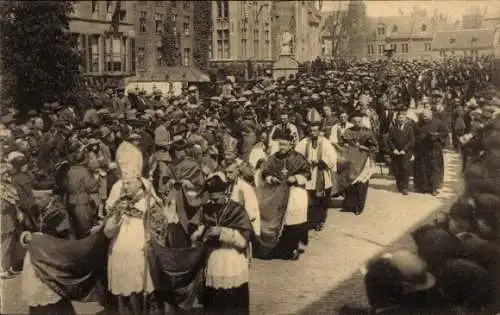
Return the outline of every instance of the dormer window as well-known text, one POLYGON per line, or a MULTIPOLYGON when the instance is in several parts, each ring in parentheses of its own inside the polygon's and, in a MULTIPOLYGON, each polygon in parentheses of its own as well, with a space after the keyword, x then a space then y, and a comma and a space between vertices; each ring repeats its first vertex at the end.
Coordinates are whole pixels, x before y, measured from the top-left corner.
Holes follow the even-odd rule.
POLYGON ((456 38, 450 38, 449 41, 450 44, 454 44, 456 42, 456 38))
POLYGON ((392 29, 392 33, 397 33, 398 31, 398 26, 397 25, 393 25, 392 29))
POLYGON ((478 40, 478 38, 476 37, 472 37, 471 42, 477 42, 478 40))
POLYGON ((379 25, 377 29, 377 33, 379 36, 383 36, 385 35, 385 31, 386 31, 384 26, 382 25, 380 27, 379 25))
POLYGON ((425 32, 427 29, 427 25, 426 24, 422 24, 421 28, 422 32, 425 32))

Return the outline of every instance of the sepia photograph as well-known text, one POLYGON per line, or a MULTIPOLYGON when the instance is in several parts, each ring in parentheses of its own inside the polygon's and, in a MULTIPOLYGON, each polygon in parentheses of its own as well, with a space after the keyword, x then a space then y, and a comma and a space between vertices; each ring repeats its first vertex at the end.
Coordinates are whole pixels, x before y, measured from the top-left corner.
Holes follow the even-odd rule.
POLYGON ((315 1, 276 0, 92 1, 59 0, 51 1, 0 0, 0 314, 74 315, 500 315, 500 0, 461 0, 384 1, 370 0, 315 1))

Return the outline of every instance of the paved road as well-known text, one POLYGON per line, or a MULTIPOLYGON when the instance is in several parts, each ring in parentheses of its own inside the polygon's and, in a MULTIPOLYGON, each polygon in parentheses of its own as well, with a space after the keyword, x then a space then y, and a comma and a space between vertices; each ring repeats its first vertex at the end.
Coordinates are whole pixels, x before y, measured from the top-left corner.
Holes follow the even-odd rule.
MULTIPOLYGON (((415 194, 404 196, 396 192, 394 181, 388 178, 378 177, 371 180, 366 210, 360 217, 333 209, 329 211, 327 225, 323 231, 313 233, 305 254, 297 261, 266 261, 252 260, 250 285, 251 289, 251 314, 335 314, 335 309, 348 302, 366 303, 359 268, 370 258, 384 251, 405 248, 412 248, 413 244, 407 233, 424 221, 429 220, 438 209, 447 209, 461 189, 461 180, 458 172, 460 165, 459 157, 454 154, 446 154, 446 164, 445 183, 440 195, 436 198, 429 195, 415 194)), ((20 277, 2 282, 3 293, 2 314, 22 314, 27 312, 27 307, 21 300, 20 277)), ((102 310, 96 303, 75 303, 78 314, 95 314, 102 310)))

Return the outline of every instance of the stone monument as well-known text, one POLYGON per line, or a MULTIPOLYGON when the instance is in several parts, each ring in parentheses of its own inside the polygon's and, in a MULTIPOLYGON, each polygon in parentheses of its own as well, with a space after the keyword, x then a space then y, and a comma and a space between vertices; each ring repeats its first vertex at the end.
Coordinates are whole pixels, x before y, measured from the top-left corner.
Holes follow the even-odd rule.
POLYGON ((280 55, 278 59, 273 66, 273 75, 274 79, 276 79, 283 76, 287 77, 292 74, 295 75, 298 71, 299 66, 293 55, 294 51, 294 37, 290 32, 286 31, 281 34, 281 46, 280 55))

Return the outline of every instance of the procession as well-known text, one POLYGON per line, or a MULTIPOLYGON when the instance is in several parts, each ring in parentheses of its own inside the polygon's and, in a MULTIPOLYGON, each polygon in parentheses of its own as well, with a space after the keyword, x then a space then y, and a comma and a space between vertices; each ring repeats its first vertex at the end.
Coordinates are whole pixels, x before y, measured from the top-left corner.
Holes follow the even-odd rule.
MULTIPOLYGON (((208 84, 184 84, 177 92, 120 83, 113 86, 101 84, 83 85, 79 93, 65 93, 63 97, 37 106, 2 101, 0 124, 1 163, 1 277, 4 283, 20 282, 20 291, 13 295, 27 304, 30 314, 78 314, 73 303, 97 303, 106 314, 251 314, 251 278, 255 265, 275 264, 275 268, 301 263, 319 241, 330 238, 329 227, 336 224, 337 211, 360 223, 378 204, 372 197, 375 178, 382 176, 394 184, 401 210, 417 196, 438 201, 446 190, 449 156, 460 159, 456 181, 464 184, 449 208, 432 214, 434 218, 408 231, 416 250, 382 250, 358 266, 368 305, 348 305, 330 310, 330 314, 495 314, 500 312, 500 225, 500 191, 498 187, 500 132, 500 90, 494 81, 498 75, 493 55, 463 56, 435 59, 393 59, 394 48, 387 48, 386 58, 371 60, 337 58, 326 60, 316 58, 291 74, 278 76, 279 69, 267 69, 249 80, 213 76, 208 84)), ((281 44, 281 59, 293 54, 290 39, 281 44)), ((348 256, 357 250, 348 248, 335 254, 348 256)))

